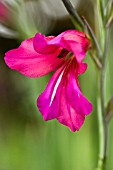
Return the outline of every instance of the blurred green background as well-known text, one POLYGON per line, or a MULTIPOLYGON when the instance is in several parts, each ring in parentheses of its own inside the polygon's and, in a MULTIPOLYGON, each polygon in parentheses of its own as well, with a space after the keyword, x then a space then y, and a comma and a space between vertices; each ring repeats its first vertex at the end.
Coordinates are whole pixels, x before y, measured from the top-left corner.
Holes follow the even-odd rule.
MULTIPOLYGON (((84 94, 93 104, 93 112, 86 118, 85 122, 80 131, 74 133, 70 132, 68 128, 60 124, 55 120, 47 122, 44 122, 41 115, 38 111, 36 104, 37 97, 44 89, 50 77, 50 75, 36 79, 31 79, 23 76, 15 71, 10 70, 5 64, 3 59, 5 52, 10 49, 18 47, 21 41, 26 38, 34 36, 35 33, 39 31, 47 35, 56 35, 62 31, 74 28, 66 10, 61 1, 57 0, 6 0, 5 11, 7 12, 0 19, 0 170, 92 170, 96 168, 98 157, 98 133, 97 110, 97 71, 92 59, 88 54, 86 60, 88 64, 88 69, 85 74, 80 76, 81 88, 84 94)), ((96 1, 90 0, 85 1, 83 0, 72 0, 73 3, 79 14, 85 16, 95 32, 98 36, 98 27, 96 5, 96 1)), ((109 46, 109 58, 106 77, 107 86, 106 95, 106 102, 110 97, 110 96, 113 91, 113 80, 112 76, 113 60, 113 49, 112 47, 113 41, 112 37, 109 46)), ((113 170, 113 120, 111 120, 109 130, 109 150, 107 164, 107 170, 113 170)), ((111 31, 111 36, 113 35, 113 31, 111 31)))

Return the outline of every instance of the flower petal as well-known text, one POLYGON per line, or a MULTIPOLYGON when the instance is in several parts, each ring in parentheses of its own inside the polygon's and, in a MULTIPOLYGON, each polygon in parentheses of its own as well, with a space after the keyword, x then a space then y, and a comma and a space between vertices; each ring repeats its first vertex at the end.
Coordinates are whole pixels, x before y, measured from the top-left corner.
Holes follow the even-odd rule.
POLYGON ((56 48, 58 49, 54 52, 56 53, 46 54, 47 55, 40 54, 35 51, 33 47, 33 38, 31 38, 22 42, 22 43, 19 48, 12 50, 8 51, 5 55, 5 61, 6 63, 10 68, 18 71, 26 76, 31 77, 37 77, 42 76, 52 71, 58 67, 60 65, 61 65, 64 60, 64 58, 60 59, 56 57, 61 53, 62 49, 63 48, 56 48))
POLYGON ((87 50, 89 49, 91 45, 89 40, 84 33, 80 32, 76 30, 72 30, 70 31, 66 31, 64 35, 61 40, 62 46, 63 47, 70 51, 72 51, 78 62, 80 62, 85 58, 87 50))
MULTIPOLYGON (((64 88, 66 82, 62 82, 65 84, 60 85, 59 90, 57 93, 60 94, 60 103, 59 114, 57 118, 57 119, 60 123, 65 125, 69 127, 71 131, 75 132, 75 131, 80 129, 80 128, 84 122, 85 116, 82 115, 77 113, 75 109, 72 106, 68 99, 66 88, 64 88)), ((57 99, 58 101, 58 98, 57 99)))
POLYGON ((37 105, 44 118, 44 120, 50 120, 55 118, 61 123, 67 126, 73 131, 79 130, 83 123, 85 118, 85 115, 89 114, 92 110, 92 106, 89 102, 82 94, 78 86, 77 78, 78 74, 78 72, 77 74, 78 68, 77 63, 75 57, 72 62, 70 59, 67 62, 66 60, 67 63, 57 70, 53 75, 45 90, 39 97, 37 101, 37 105))
POLYGON ((76 62, 74 59, 73 62, 71 66, 71 69, 68 75, 67 79, 68 83, 66 89, 67 87, 67 94, 69 101, 74 109, 75 109, 78 114, 87 115, 92 111, 92 104, 85 98, 80 90, 79 86, 78 85, 78 69, 76 69, 74 68, 76 64, 76 62))
POLYGON ((50 36, 46 37, 42 34, 41 33, 37 33, 34 38, 33 42, 34 48, 38 53, 43 54, 49 54, 54 52, 60 47, 54 46, 56 45, 52 45, 50 44, 49 46, 48 42, 55 38, 54 36, 50 36))
POLYGON ((56 94, 57 89, 62 77, 62 72, 65 66, 64 65, 61 67, 54 73, 47 86, 43 93, 38 97, 37 104, 38 107, 40 112, 42 113, 44 120, 50 120, 56 118, 58 114, 58 110, 56 109, 58 109, 57 105, 53 107, 51 107, 51 105, 53 101, 56 94))
POLYGON ((79 63, 78 68, 78 74, 82 74, 86 71, 87 67, 87 64, 82 62, 83 63, 79 63))
POLYGON ((59 47, 61 47, 69 51, 73 52, 75 57, 76 57, 77 61, 80 62, 85 58, 86 52, 89 48, 90 46, 90 42, 89 40, 84 33, 80 32, 76 30, 69 30, 60 34, 56 37, 52 37, 52 38, 49 37, 47 38, 43 35, 39 33, 36 34, 34 38, 34 47, 37 52, 42 53, 46 53, 44 54, 51 53, 57 49, 59 47))

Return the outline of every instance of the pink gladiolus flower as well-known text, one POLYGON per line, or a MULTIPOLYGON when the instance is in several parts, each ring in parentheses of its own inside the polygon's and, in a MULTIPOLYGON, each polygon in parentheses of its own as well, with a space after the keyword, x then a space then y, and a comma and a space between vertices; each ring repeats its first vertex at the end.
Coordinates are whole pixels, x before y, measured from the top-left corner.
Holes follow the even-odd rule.
POLYGON ((69 127, 72 132, 79 130, 83 123, 86 115, 88 115, 92 110, 92 106, 90 102, 84 97, 80 89, 78 79, 78 75, 84 73, 87 68, 87 64, 82 62, 85 57, 86 53, 90 46, 90 42, 84 33, 74 30, 69 30, 62 33, 56 37, 52 36, 46 37, 40 33, 38 33, 32 38, 26 40, 21 44, 19 48, 10 51, 6 53, 5 60, 6 64, 12 69, 16 70, 28 77, 39 77, 44 75, 54 70, 56 70, 43 93, 38 97, 37 104, 39 110, 43 116, 44 120, 50 120, 56 118, 60 123, 65 125, 69 127))

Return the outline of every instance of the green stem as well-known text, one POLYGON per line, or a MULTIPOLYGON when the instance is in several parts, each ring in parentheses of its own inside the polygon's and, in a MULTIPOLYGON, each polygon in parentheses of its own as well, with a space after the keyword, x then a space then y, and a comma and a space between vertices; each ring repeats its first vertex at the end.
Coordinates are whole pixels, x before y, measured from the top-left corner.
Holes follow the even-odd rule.
POLYGON ((102 69, 100 70, 99 77, 99 90, 98 107, 98 116, 99 132, 99 153, 98 168, 96 169, 101 170, 105 170, 106 168, 106 159, 107 155, 108 141, 108 122, 106 121, 105 114, 105 75, 107 60, 108 45, 109 39, 109 28, 107 28, 106 31, 105 40, 105 44, 103 56, 102 61, 102 69))
POLYGON ((92 58, 98 69, 102 69, 102 63, 101 62, 94 53, 93 51, 90 51, 90 54, 92 58))
POLYGON ((101 98, 101 80, 100 82, 101 78, 101 73, 99 73, 98 82, 98 97, 97 102, 98 102, 97 104, 98 108, 97 113, 98 111, 98 118, 99 132, 99 156, 97 170, 104 170, 104 153, 105 139, 104 141, 105 137, 104 124, 103 114, 102 109, 103 111, 102 107, 101 103, 102 105, 101 98))
POLYGON ((106 159, 107 155, 108 141, 108 123, 105 118, 105 113, 104 98, 103 99, 104 95, 103 90, 104 88, 103 69, 102 69, 99 74, 98 89, 99 93, 98 94, 98 117, 99 133, 99 156, 97 170, 106 170, 106 159))
MULTIPOLYGON (((105 36, 105 28, 104 19, 105 21, 104 12, 104 4, 103 0, 97 0, 97 12, 98 16, 99 30, 100 35, 99 36, 99 41, 102 51, 104 51, 105 36)), ((102 56, 98 56, 100 60, 101 58, 102 60, 102 56)))
POLYGON ((83 24, 82 20, 78 14, 76 10, 73 6, 69 0, 62 0, 62 1, 66 8, 71 17, 76 21, 77 21, 77 22, 82 29, 84 28, 84 24, 83 24))
POLYGON ((101 50, 101 49, 98 42, 96 37, 92 29, 87 21, 83 15, 82 18, 84 22, 84 23, 87 27, 90 34, 92 38, 98 53, 99 58, 100 58, 102 53, 101 50))
POLYGON ((107 123, 109 123, 109 122, 111 119, 113 115, 113 94, 109 101, 107 105, 106 112, 106 117, 105 118, 107 123))

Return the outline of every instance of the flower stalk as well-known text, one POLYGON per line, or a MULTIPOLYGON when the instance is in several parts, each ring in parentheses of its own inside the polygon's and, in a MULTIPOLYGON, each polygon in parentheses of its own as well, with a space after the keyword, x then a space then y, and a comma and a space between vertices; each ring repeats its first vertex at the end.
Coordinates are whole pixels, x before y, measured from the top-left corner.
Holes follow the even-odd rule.
POLYGON ((103 161, 104 163, 104 150, 105 142, 104 144, 105 139, 104 141, 105 136, 104 133, 105 135, 104 128, 104 122, 102 110, 101 103, 100 87, 100 76, 98 76, 98 93, 97 104, 98 108, 97 112, 98 114, 98 118, 99 132, 99 156, 97 168, 96 170, 103 170, 104 165, 103 161))
POLYGON ((99 92, 100 96, 100 103, 98 103, 98 108, 100 104, 101 109, 99 110, 98 111, 98 116, 99 132, 99 142, 100 140, 99 149, 99 153, 98 168, 96 169, 101 170, 106 170, 106 160, 107 156, 108 142, 108 121, 106 121, 106 115, 105 117, 106 112, 105 105, 105 77, 107 61, 108 46, 109 42, 109 35, 110 27, 106 26, 105 28, 105 32, 106 36, 105 34, 104 50, 102 60, 102 67, 100 71, 99 78, 99 87, 100 85, 99 89, 100 93, 99 92))

